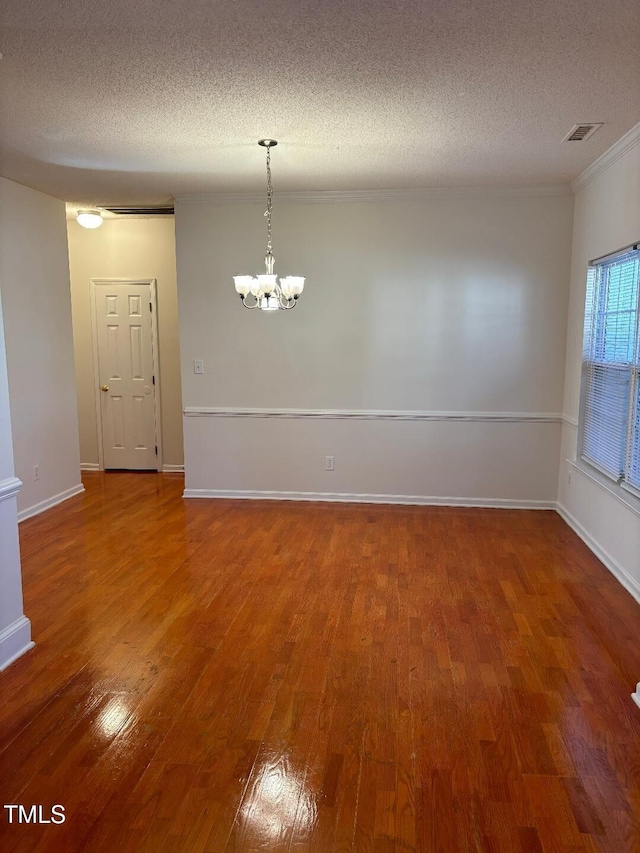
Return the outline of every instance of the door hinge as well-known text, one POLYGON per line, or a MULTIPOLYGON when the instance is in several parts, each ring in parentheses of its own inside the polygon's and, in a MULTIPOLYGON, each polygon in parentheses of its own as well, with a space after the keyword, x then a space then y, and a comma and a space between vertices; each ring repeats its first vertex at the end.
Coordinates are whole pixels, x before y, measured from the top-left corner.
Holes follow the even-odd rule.
POLYGON ((149 302, 149 306, 151 313, 153 309, 153 308, 152 304, 153 303, 149 302))
POLYGON ((154 375, 152 378, 152 383, 155 387, 156 382, 155 377, 154 375))
POLYGON ((158 453, 158 448, 156 444, 155 449, 155 455, 159 454, 158 453))

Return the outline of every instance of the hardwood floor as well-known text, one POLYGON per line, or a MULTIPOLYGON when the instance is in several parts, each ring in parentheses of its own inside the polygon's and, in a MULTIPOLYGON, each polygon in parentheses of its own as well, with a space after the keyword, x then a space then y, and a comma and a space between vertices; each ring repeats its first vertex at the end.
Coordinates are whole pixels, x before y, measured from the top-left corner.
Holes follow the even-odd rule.
POLYGON ((3 804, 65 806, 65 824, 27 825, 0 819, 0 849, 8 851, 123 851, 159 853, 178 851, 411 851, 519 853, 640 850, 640 712, 629 696, 640 676, 639 607, 554 512, 237 501, 183 501, 181 476, 115 473, 86 475, 87 493, 21 525, 25 602, 37 647, 0 676, 1 773, 3 804))

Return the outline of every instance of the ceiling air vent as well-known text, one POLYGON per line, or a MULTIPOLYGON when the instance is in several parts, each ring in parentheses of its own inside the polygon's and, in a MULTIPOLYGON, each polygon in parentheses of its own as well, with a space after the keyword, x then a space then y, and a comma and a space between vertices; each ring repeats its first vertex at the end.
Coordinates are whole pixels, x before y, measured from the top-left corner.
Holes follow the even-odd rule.
POLYGON ((174 208, 171 204, 166 206, 146 207, 106 207, 102 209, 118 215, 125 215, 130 216, 134 215, 149 216, 164 216, 174 214, 174 208))
POLYGON ((604 123, 585 123, 575 125, 563 140, 564 141, 584 141, 594 134, 604 123))

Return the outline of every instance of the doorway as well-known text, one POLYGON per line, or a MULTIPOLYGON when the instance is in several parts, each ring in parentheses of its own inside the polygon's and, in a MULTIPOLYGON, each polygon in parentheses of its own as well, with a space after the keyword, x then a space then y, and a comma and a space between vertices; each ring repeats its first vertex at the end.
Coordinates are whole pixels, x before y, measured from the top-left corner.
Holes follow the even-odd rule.
POLYGON ((162 470, 162 445, 161 434, 156 279, 91 279, 91 295, 99 464, 100 470, 162 470))

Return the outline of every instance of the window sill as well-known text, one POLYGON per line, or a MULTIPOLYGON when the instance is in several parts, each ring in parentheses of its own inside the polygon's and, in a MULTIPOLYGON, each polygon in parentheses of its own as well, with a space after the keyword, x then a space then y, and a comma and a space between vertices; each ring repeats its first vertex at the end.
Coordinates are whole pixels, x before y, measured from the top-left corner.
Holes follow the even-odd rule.
POLYGON ((597 470, 580 459, 566 459, 569 466, 581 474, 587 479, 608 493, 615 499, 622 504, 629 510, 640 517, 640 498, 636 497, 632 492, 611 481, 597 470))

